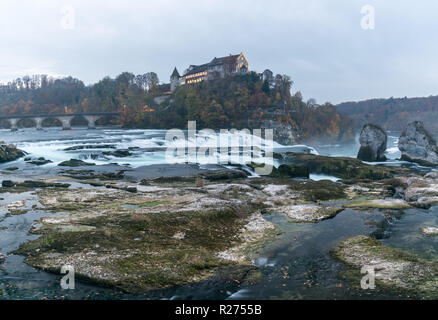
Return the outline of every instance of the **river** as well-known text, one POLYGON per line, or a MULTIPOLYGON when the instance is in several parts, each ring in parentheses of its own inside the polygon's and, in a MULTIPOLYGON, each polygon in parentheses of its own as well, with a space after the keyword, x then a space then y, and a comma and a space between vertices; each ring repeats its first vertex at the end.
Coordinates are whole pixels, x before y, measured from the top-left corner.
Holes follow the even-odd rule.
MULTIPOLYGON (((276 224, 283 232, 275 241, 266 246, 254 262, 259 268, 262 274, 260 281, 255 285, 248 286, 221 282, 214 279, 207 281, 139 295, 130 295, 107 288, 103 288, 77 281, 75 290, 61 290, 60 285, 61 276, 41 271, 26 265, 22 256, 10 255, 0 270, 0 299, 347 299, 376 299, 413 298, 394 291, 367 291, 354 289, 346 282, 339 278, 338 274, 344 266, 330 256, 330 250, 340 240, 360 234, 374 236, 386 245, 416 253, 425 259, 434 260, 438 259, 438 237, 423 237, 418 231, 420 226, 438 225, 438 207, 433 207, 427 210, 419 209, 405 210, 404 214, 387 215, 386 210, 373 209, 365 212, 347 209, 334 218, 315 224, 292 223, 283 216, 274 214, 264 217, 276 224)), ((101 165, 117 162, 134 168, 156 164, 162 164, 165 160, 165 150, 168 145, 165 139, 165 130, 128 130, 109 128, 90 130, 82 128, 66 131, 52 128, 41 131, 26 129, 15 132, 0 129, 0 140, 15 144, 34 158, 45 157, 53 162, 37 168, 26 163, 23 159, 0 165, 1 179, 6 178, 5 168, 17 166, 24 177, 41 177, 60 162, 74 158, 101 165), (127 149, 130 153, 127 157, 117 158, 108 153, 116 149, 127 149), (81 149, 70 148, 78 145, 89 146, 81 149)), ((30 191, 19 194, 2 194, 0 202, 0 252, 8 253, 18 248, 20 244, 37 236, 28 233, 32 224, 47 213, 32 208, 39 201, 30 191), (25 199, 29 210, 26 214, 6 217, 6 204, 25 199)), ((329 156, 346 156, 355 157, 360 145, 356 142, 349 145, 332 145, 316 144, 311 146, 310 151, 329 156)), ((397 147, 398 133, 390 132, 388 138, 387 165, 407 165, 397 160, 400 155, 397 147)), ((275 149, 293 148, 299 149, 304 147, 281 146, 276 144, 275 149)), ((312 175, 311 179, 337 178, 312 175)))

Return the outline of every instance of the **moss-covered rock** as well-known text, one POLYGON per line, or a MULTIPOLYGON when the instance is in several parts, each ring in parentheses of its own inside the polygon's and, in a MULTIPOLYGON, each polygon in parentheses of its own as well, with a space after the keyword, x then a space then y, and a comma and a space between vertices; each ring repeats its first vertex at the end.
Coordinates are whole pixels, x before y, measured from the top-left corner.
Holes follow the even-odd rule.
POLYGON ((303 165, 299 166, 288 164, 282 164, 277 168, 273 167, 272 173, 268 176, 278 178, 309 178, 310 174, 309 171, 309 167, 303 165))
POLYGON ((362 208, 367 209, 367 208, 390 209, 396 209, 394 210, 408 209, 412 207, 405 201, 401 199, 373 199, 371 200, 357 200, 349 202, 345 204, 344 203, 344 207, 349 208, 362 208))
POLYGON ((16 183, 10 180, 3 180, 2 183, 2 188, 11 188, 15 186, 16 184, 16 183))
POLYGON ((271 210, 277 213, 282 213, 286 215, 290 219, 294 222, 299 222, 314 223, 318 222, 335 217, 339 213, 343 211, 343 208, 330 207, 325 205, 307 204, 295 204, 295 205, 275 207, 271 210))
POLYGON ((24 193, 22 192, 32 191, 36 189, 51 189, 52 191, 55 189, 60 189, 62 190, 70 188, 70 184, 66 183, 59 183, 49 182, 30 180, 26 180, 22 182, 15 182, 10 180, 6 180, 2 182, 2 186, 0 189, 0 193, 24 193))
POLYGON ((163 184, 172 183, 189 183, 193 185, 195 184, 196 178, 195 176, 169 176, 167 177, 158 177, 143 179, 141 180, 140 185, 149 185, 159 183, 165 183, 163 184))
POLYGON ((283 193, 276 194, 276 189, 281 191, 283 187, 290 191, 296 196, 289 195, 289 199, 298 198, 302 200, 314 202, 341 199, 346 199, 347 195, 345 192, 346 186, 342 184, 327 180, 315 181, 309 180, 305 181, 301 180, 281 179, 264 178, 253 178, 246 182, 251 187, 264 190, 268 187, 270 187, 269 192, 273 192, 273 194, 284 197, 283 193))
POLYGON ((110 151, 106 151, 102 152, 103 155, 112 156, 119 158, 127 157, 132 155, 132 154, 129 150, 123 149, 118 149, 120 150, 110 151))
POLYGON ((33 180, 26 180, 24 181, 16 184, 16 186, 20 186, 31 189, 36 188, 69 188, 70 186, 70 184, 66 183, 53 183, 41 181, 33 180))
POLYGON ((106 181, 107 180, 119 180, 123 179, 125 174, 126 170, 119 170, 115 172, 101 172, 97 173, 93 170, 76 170, 72 169, 70 170, 62 171, 61 174, 67 177, 69 177, 80 180, 96 180, 94 179, 106 181))
POLYGON ((12 161, 17 159, 25 155, 25 152, 16 148, 14 145, 6 144, 4 142, 0 142, 0 163, 12 161))
POLYGON ((223 185, 209 185, 203 194, 195 189, 167 188, 150 188, 150 192, 135 194, 113 189, 56 191, 49 192, 45 190, 39 192, 40 200, 46 209, 59 214, 42 218, 39 225, 31 231, 43 235, 39 238, 23 244, 16 253, 24 255, 28 264, 47 271, 58 272, 61 265, 72 264, 75 268, 77 277, 100 284, 119 288, 129 292, 140 292, 193 282, 209 278, 219 269, 236 266, 242 266, 249 270, 253 268, 250 257, 251 253, 258 249, 261 243, 273 235, 274 225, 265 220, 258 211, 259 204, 244 199, 251 199, 246 194, 251 189, 243 188, 229 193, 229 198, 225 200, 223 185))
POLYGON ((44 158, 45 157, 41 157, 36 159, 31 159, 26 161, 27 163, 35 165, 40 166, 50 163, 52 163, 52 161, 44 158))
POLYGON ((330 157, 310 154, 298 153, 287 153, 287 162, 298 166, 303 165, 308 165, 310 173, 314 173, 332 175, 344 179, 364 179, 379 180, 392 178, 398 174, 407 173, 409 169, 394 167, 386 167, 369 165, 364 163, 360 160, 346 157, 330 157))
POLYGON ((385 246, 378 240, 365 236, 358 236, 341 241, 332 252, 334 256, 356 270, 355 274, 357 278, 353 277, 352 280, 358 284, 363 276, 359 272, 364 266, 375 271, 376 286, 380 286, 383 288, 396 288, 413 292, 429 297, 438 297, 438 262, 425 261, 412 254, 385 246))
POLYGON ((84 161, 76 159, 70 159, 72 160, 64 161, 58 164, 58 166, 71 167, 88 166, 93 166, 96 164, 92 163, 84 162, 84 161))
POLYGON ((234 179, 240 179, 247 178, 248 175, 243 171, 241 170, 211 170, 213 171, 209 171, 201 173, 200 176, 205 179, 211 181, 229 180, 234 179))

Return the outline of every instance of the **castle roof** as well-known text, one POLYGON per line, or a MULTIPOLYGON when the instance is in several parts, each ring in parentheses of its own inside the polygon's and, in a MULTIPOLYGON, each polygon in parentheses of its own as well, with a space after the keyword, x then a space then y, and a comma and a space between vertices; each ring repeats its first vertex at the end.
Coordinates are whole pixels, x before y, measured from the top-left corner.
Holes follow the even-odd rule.
POLYGON ((207 71, 208 67, 209 67, 209 63, 205 63, 207 64, 197 65, 190 65, 188 69, 184 75, 186 76, 188 75, 197 73, 207 71))
POLYGON ((180 75, 176 67, 175 66, 173 73, 171 74, 171 78, 178 77, 179 79, 180 75))
POLYGON ((217 58, 216 57, 209 63, 211 66, 222 65, 228 61, 229 61, 232 63, 234 63, 240 55, 240 54, 236 55, 231 55, 223 57, 217 58))
POLYGON ((239 54, 235 55, 231 55, 218 58, 216 57, 208 63, 207 63, 200 65, 190 65, 190 66, 186 71, 184 75, 185 76, 201 72, 207 71, 209 69, 208 68, 220 65, 224 65, 226 63, 237 63, 237 58, 241 55, 239 54))

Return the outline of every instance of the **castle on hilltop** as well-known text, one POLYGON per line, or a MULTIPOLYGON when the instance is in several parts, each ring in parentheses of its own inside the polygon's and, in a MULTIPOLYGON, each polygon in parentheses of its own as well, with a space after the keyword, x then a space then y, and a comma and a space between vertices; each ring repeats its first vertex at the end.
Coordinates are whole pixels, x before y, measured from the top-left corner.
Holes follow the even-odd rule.
POLYGON ((228 75, 244 74, 249 72, 249 62, 243 53, 227 56, 218 58, 216 57, 207 63, 199 65, 191 65, 183 72, 185 73, 181 76, 175 66, 174 70, 170 77, 170 83, 161 85, 159 87, 161 92, 169 94, 175 90, 179 86, 192 83, 196 83, 217 78, 222 78, 228 75))

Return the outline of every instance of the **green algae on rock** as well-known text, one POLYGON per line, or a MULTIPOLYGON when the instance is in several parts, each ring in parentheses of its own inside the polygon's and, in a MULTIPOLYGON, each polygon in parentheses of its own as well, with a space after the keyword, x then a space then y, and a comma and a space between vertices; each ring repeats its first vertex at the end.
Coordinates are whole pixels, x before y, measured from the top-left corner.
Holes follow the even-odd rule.
POLYGON ((423 260, 413 254, 403 251, 387 247, 377 240, 366 236, 357 236, 341 241, 332 252, 335 257, 356 270, 357 278, 352 279, 359 284, 362 276, 359 271, 365 266, 373 269, 375 273, 376 286, 380 285, 384 288, 396 288, 427 296, 438 297, 438 262, 432 262, 423 260))
POLYGON ((274 225, 263 219, 258 209, 259 205, 243 200, 243 193, 250 191, 244 188, 236 192, 231 192, 228 200, 221 196, 227 189, 227 185, 209 185, 204 194, 194 190, 177 188, 150 188, 148 192, 136 194, 114 189, 54 191, 43 190, 39 192, 41 203, 49 210, 58 214, 42 218, 39 226, 33 229, 32 233, 44 234, 39 238, 21 245, 17 253, 25 255, 27 264, 49 271, 58 272, 60 267, 67 263, 74 265, 77 277, 105 285, 116 287, 129 292, 139 292, 199 281, 210 277, 223 267, 244 266, 249 269, 253 268, 250 256, 265 241, 276 233, 274 225))
MULTIPOLYGON (((305 181, 301 180, 297 180, 272 178, 254 178, 246 183, 250 186, 257 189, 263 189, 268 186, 270 186, 274 189, 268 191, 273 191, 279 188, 288 189, 296 195, 292 198, 297 198, 301 197, 302 200, 307 201, 322 201, 339 199, 343 199, 347 198, 347 194, 345 192, 347 186, 327 180, 315 181, 309 180, 305 181)), ((277 195, 282 195, 281 193, 277 195)))
POLYGON ((310 175, 308 166, 297 166, 289 164, 282 164, 277 168, 273 167, 272 173, 268 176, 278 178, 309 178, 309 174, 310 175))
POLYGON ((332 157, 309 154, 301 153, 291 153, 290 152, 286 153, 286 162, 296 165, 307 165, 311 173, 324 174, 336 176, 343 179, 362 179, 379 180, 391 178, 398 174, 410 172, 409 170, 404 168, 390 167, 376 166, 367 164, 357 159, 345 157, 332 157))
POLYGON ((51 189, 66 189, 70 187, 70 184, 66 183, 53 183, 35 180, 26 180, 22 182, 7 181, 8 183, 6 187, 4 182, 0 188, 0 193, 21 193, 38 189, 50 188, 51 189))
POLYGON ((315 223, 327 219, 335 217, 339 213, 343 211, 343 208, 330 207, 325 205, 307 204, 297 204, 293 205, 280 207, 278 207, 272 210, 277 213, 282 213, 295 222, 310 222, 315 223))
POLYGON ((53 190, 42 189, 37 192, 40 202, 46 210, 55 214, 41 218, 31 231, 32 234, 43 234, 40 238, 23 244, 17 252, 26 256, 26 263, 48 271, 58 272, 61 265, 68 263, 74 265, 78 278, 135 292, 168 287, 209 278, 224 268, 243 266, 249 270, 253 267, 253 258, 266 242, 278 235, 278 231, 274 225, 263 218, 261 212, 279 212, 298 222, 317 222, 334 216, 343 209, 313 202, 323 200, 345 198, 344 186, 330 181, 296 181, 288 179, 259 178, 248 179, 237 173, 238 177, 233 183, 206 182, 203 186, 195 186, 191 179, 177 182, 158 179, 152 179, 142 185, 137 185, 138 193, 129 193, 122 189, 124 182, 115 183, 114 188, 53 190))
POLYGON ((242 179, 247 178, 248 174, 241 170, 211 170, 213 171, 209 171, 201 173, 200 176, 205 179, 211 181, 217 181, 237 179, 242 179))
MULTIPOLYGON (((252 179, 251 186, 258 186, 264 195, 259 198, 266 207, 262 210, 266 213, 279 213, 283 214, 293 221, 298 222, 316 223, 333 217, 343 210, 343 208, 322 204, 319 202, 331 199, 337 199, 347 197, 343 190, 343 186, 330 181, 304 181, 265 179, 252 179)), ((255 191, 253 195, 259 195, 255 191)))
POLYGON ((61 173, 63 176, 73 178, 79 180, 92 180, 96 179, 101 180, 119 180, 124 178, 124 173, 128 170, 119 170, 116 172, 105 172, 97 173, 93 170, 77 170, 69 169, 71 170, 62 171, 61 173))
MULTIPOLYGON (((101 182, 86 182, 103 188, 64 189, 60 188, 37 190, 42 209, 55 214, 42 217, 33 227, 30 233, 43 235, 22 245, 16 252, 23 255, 27 263, 35 267, 58 273, 61 265, 73 264, 78 278, 122 289, 129 292, 141 292, 210 279, 224 270, 241 270, 235 274, 248 274, 249 269, 254 271, 254 282, 257 278, 257 273, 254 269, 253 258, 266 242, 278 235, 278 231, 273 224, 265 220, 262 214, 281 213, 294 222, 316 223, 333 217, 343 210, 343 201, 374 200, 390 197, 394 192, 388 189, 408 186, 402 180, 384 179, 376 181, 339 183, 331 181, 292 180, 288 177, 282 178, 265 177, 259 178, 247 178, 245 173, 237 170, 224 173, 219 170, 206 176, 202 173, 178 179, 171 177, 143 179, 140 184, 136 184, 137 193, 126 191, 132 183, 107 179, 101 182), (196 184, 196 178, 201 176, 206 180, 201 184, 196 184)), ((63 172, 72 176, 92 176, 95 171, 70 169, 63 172)))
POLYGON ((405 201, 401 199, 373 199, 371 200, 358 200, 354 201, 344 204, 345 209, 346 208, 364 208, 391 209, 408 209, 412 207, 405 201))

